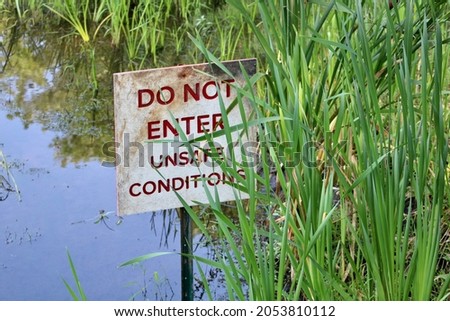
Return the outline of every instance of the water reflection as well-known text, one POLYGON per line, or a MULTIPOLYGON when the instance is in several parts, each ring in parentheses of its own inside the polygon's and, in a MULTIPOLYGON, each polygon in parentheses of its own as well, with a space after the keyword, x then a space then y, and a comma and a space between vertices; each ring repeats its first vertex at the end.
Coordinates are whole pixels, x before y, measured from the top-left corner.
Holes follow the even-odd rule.
MULTIPOLYGON (((62 37, 52 25, 27 26, 1 18, 0 26, 0 145, 11 173, 20 189, 22 200, 11 198, 14 187, 5 169, 0 166, 1 183, 0 226, 0 300, 69 300, 70 296, 61 279, 72 280, 66 254, 69 249, 88 298, 94 300, 120 300, 137 299, 166 300, 179 299, 179 255, 172 255, 154 259, 132 268, 117 269, 118 264, 145 253, 163 251, 179 252, 178 216, 174 211, 135 216, 120 223, 114 212, 116 200, 114 169, 101 166, 103 143, 113 140, 113 115, 111 74, 120 68, 120 52, 108 44, 98 41, 95 48, 84 48, 75 37, 62 37)), ((196 251, 204 251, 204 247, 198 247, 196 251)), ((200 235, 195 241, 200 243, 200 235)))
POLYGON ((15 192, 15 190, 4 175, 0 175, 0 201, 2 201, 6 200, 11 192, 15 192))
MULTIPOLYGON (((34 123, 40 124, 44 130, 50 130, 58 133, 54 138, 51 144, 55 151, 55 157, 64 166, 71 162, 77 163, 101 158, 101 147, 104 142, 113 140, 113 116, 111 75, 118 59, 112 48, 99 45, 94 49, 83 48, 75 36, 62 38, 62 34, 47 32, 34 28, 27 29, 18 23, 9 26, 3 19, 0 26, 3 31, 0 39, 1 47, 0 61, 2 68, 0 83, 1 105, 7 112, 7 119, 20 118, 25 129, 34 123)), ((46 25, 47 30, 58 30, 54 26, 46 25)))

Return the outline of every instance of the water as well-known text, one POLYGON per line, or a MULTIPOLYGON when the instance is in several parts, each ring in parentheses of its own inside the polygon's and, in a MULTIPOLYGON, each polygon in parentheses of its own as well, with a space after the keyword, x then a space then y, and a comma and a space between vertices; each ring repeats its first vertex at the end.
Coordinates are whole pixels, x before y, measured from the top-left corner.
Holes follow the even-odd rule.
POLYGON ((104 222, 95 223, 100 211, 114 211, 116 202, 114 169, 101 166, 98 161, 85 162, 61 167, 59 162, 54 160, 54 151, 50 146, 56 135, 50 131, 43 131, 39 124, 32 124, 26 130, 19 118, 9 120, 4 110, 0 110, 0 133, 2 148, 12 166, 11 170, 20 189, 22 201, 18 200, 17 195, 10 193, 8 199, 0 203, 0 300, 65 300, 71 298, 65 288, 62 279, 74 284, 65 250, 69 250, 89 299, 100 300, 126 300, 137 294, 137 299, 177 299, 179 295, 179 255, 173 255, 157 258, 139 267, 116 268, 120 263, 148 252, 167 251, 179 251, 179 241, 175 232, 178 222, 176 215, 144 214, 125 218, 120 225, 116 225, 117 218, 111 213, 104 222), (159 285, 152 281, 155 271, 159 277, 159 285), (164 236, 169 225, 172 229, 171 235, 164 236))
MULTIPOLYGON (((95 59, 99 89, 92 89, 92 81, 82 67, 88 56, 81 54, 64 57, 54 44, 62 42, 55 36, 43 40, 43 36, 14 37, 2 34, 0 42, 5 44, 14 40, 14 52, 6 62, 6 54, 0 54, 1 66, 6 66, 0 76, 0 148, 6 156, 12 174, 20 190, 20 196, 10 191, 7 199, 0 202, 0 300, 70 300, 71 296, 65 286, 63 280, 75 287, 66 252, 71 255, 84 290, 89 300, 180 300, 180 258, 177 254, 158 257, 133 267, 117 268, 121 263, 138 256, 152 252, 166 251, 179 252, 178 218, 175 212, 141 214, 127 217, 117 226, 119 219, 115 216, 116 202, 115 175, 114 168, 102 166, 102 144, 111 141, 113 123, 111 77, 113 70, 108 68, 114 58, 109 47, 96 49, 95 59), (109 213, 104 220, 98 221, 100 213, 109 213)), ((7 172, 0 167, 0 174, 7 178, 7 172)), ((68 47, 75 46, 67 41, 62 44, 68 47)), ((197 293, 201 296, 201 287, 197 293)))

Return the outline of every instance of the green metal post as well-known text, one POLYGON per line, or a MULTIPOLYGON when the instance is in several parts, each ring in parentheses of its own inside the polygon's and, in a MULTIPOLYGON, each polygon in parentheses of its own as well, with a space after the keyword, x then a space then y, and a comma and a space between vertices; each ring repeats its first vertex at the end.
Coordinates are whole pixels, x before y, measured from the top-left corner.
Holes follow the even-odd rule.
POLYGON ((182 252, 181 261, 181 297, 183 301, 193 301, 193 265, 192 258, 189 256, 192 255, 192 245, 193 243, 192 236, 191 219, 188 212, 184 208, 180 208, 180 212, 181 237, 180 235, 181 243, 181 254, 182 252))

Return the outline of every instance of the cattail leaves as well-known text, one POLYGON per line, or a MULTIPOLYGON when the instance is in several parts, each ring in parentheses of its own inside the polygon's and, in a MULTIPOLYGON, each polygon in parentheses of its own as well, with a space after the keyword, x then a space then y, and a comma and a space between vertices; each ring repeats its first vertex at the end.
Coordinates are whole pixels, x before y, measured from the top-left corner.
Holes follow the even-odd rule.
MULTIPOLYGON (((220 238, 215 242, 198 214, 190 209, 190 215, 223 255, 216 261, 197 258, 199 262, 218 267, 223 271, 229 299, 278 300, 439 300, 448 298, 450 277, 449 247, 442 244, 441 234, 448 233, 449 194, 448 143, 449 136, 448 59, 449 54, 448 3, 431 1, 376 2, 358 1, 291 1, 279 0, 257 1, 258 20, 253 9, 241 1, 228 0, 248 25, 262 51, 261 68, 264 72, 240 91, 240 96, 249 100, 255 112, 245 125, 258 127, 259 167, 245 169, 247 179, 235 181, 237 189, 250 194, 250 200, 244 203, 236 193, 236 219, 226 217, 217 196, 211 193, 209 206, 217 222, 220 238)), ((192 41, 209 61, 221 64, 198 34, 192 41)), ((221 168, 231 176, 236 175, 234 159, 231 166, 221 168)), ((227 126, 219 134, 231 139, 228 131, 244 130, 227 126)), ((240 108, 239 101, 230 106, 222 106, 222 114, 230 108, 240 108)), ((202 138, 212 143, 211 136, 202 138)))

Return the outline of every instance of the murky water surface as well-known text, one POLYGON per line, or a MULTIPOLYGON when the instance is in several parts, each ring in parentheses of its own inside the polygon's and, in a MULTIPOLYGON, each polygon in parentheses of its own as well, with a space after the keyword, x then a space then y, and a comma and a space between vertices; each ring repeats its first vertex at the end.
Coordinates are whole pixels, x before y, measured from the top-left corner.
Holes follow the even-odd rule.
POLYGON ((177 254, 156 258, 134 267, 117 268, 119 264, 142 254, 160 251, 179 251, 178 217, 175 212, 142 214, 128 217, 121 222, 115 214, 116 204, 115 175, 114 168, 102 166, 102 145, 113 138, 112 73, 119 69, 117 53, 107 44, 102 47, 85 49, 74 37, 61 38, 59 34, 28 32, 2 22, 0 61, 0 147, 9 165, 9 171, 0 166, 0 173, 12 188, 16 182, 21 194, 3 189, 0 204, 0 300, 71 300, 63 280, 74 286, 67 255, 69 251, 88 299, 95 300, 161 299, 180 300, 180 259, 177 254))

